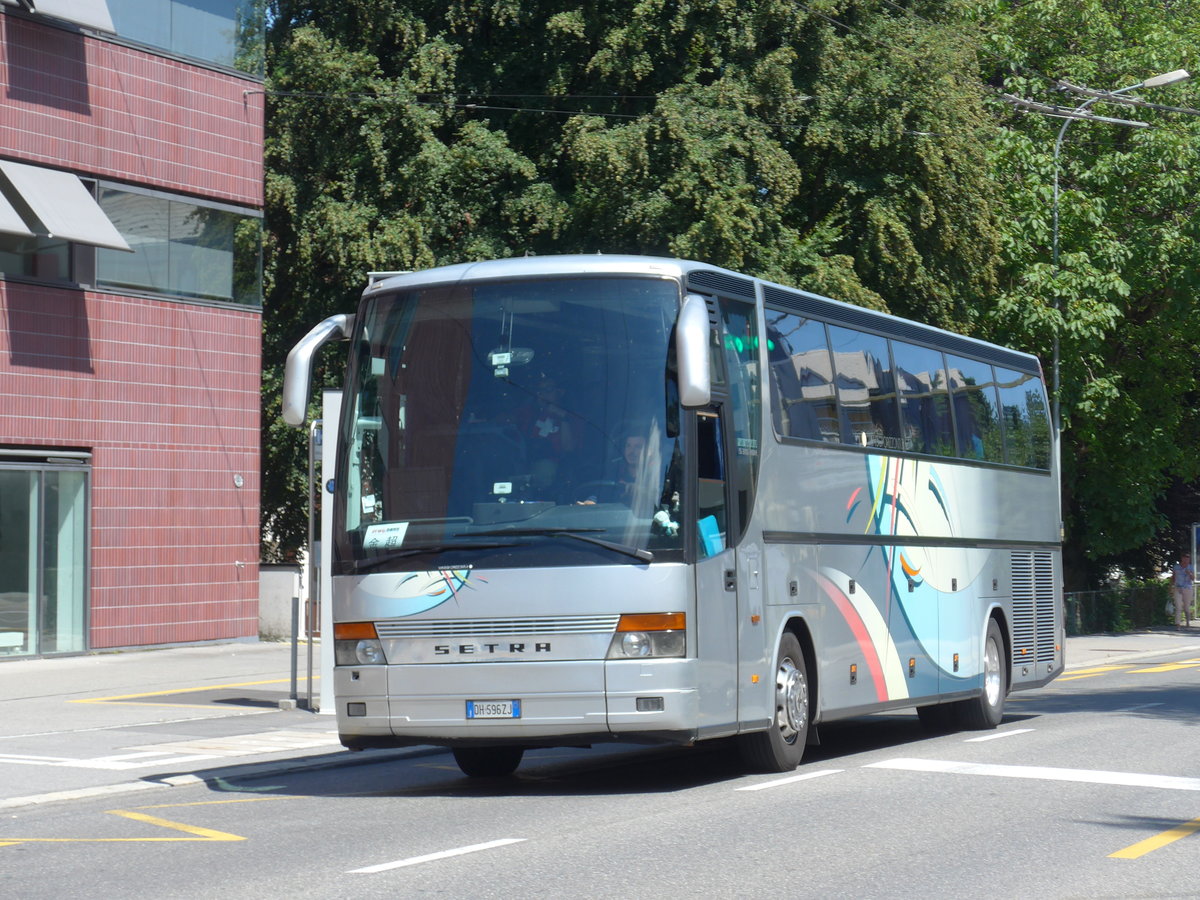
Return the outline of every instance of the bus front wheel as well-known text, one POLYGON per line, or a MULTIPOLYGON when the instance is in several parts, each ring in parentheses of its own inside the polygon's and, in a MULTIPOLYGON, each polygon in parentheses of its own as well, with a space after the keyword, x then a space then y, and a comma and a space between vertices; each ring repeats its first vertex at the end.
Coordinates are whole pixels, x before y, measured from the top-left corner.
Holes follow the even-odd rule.
POLYGON ((524 749, 520 747, 498 746, 500 747, 470 747, 454 748, 453 753, 456 763, 464 774, 471 777, 503 777, 513 773, 522 760, 524 749))
POLYGON ((793 770, 800 763, 806 745, 809 722, 809 691, 806 665, 800 645, 795 635, 789 632, 781 639, 777 655, 774 685, 774 714, 771 726, 764 731, 744 734, 739 737, 739 747, 744 762, 757 771, 770 772, 784 772, 793 770))

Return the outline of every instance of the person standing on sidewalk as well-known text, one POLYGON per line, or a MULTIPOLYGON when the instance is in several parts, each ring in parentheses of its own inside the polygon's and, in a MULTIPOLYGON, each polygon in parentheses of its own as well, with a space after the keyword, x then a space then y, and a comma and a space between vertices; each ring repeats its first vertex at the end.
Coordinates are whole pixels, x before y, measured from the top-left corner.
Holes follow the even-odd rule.
POLYGON ((1184 553, 1179 563, 1172 567, 1175 622, 1177 626, 1184 624, 1190 625, 1190 619, 1192 614, 1194 571, 1189 554, 1184 553))

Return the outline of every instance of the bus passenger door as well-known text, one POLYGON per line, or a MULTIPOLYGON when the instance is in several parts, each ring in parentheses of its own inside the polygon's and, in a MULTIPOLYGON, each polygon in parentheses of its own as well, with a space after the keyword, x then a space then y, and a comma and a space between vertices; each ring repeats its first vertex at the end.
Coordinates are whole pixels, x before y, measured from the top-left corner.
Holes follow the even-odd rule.
POLYGON ((699 723, 701 738, 735 733, 737 725, 737 618, 739 585, 737 551, 729 546, 730 524, 730 507, 728 495, 728 447, 719 409, 702 410, 690 417, 694 424, 694 453, 695 518, 693 523, 697 562, 695 568, 696 606, 696 631, 699 683, 699 723))

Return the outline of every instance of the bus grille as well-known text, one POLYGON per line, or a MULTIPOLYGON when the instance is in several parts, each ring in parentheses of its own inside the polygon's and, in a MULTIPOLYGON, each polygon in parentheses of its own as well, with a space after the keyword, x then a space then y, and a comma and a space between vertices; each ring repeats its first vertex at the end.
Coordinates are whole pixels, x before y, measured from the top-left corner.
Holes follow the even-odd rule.
POLYGON ((1054 586, 1053 555, 1047 552, 1013 551, 1011 556, 1013 609, 1013 663, 1032 659, 1038 662, 1053 662, 1055 658, 1055 618, 1056 600, 1054 586))
POLYGON ((535 618, 456 620, 390 621, 376 622, 376 630, 380 638, 519 636, 524 635, 615 633, 620 615, 600 616, 570 616, 535 618))

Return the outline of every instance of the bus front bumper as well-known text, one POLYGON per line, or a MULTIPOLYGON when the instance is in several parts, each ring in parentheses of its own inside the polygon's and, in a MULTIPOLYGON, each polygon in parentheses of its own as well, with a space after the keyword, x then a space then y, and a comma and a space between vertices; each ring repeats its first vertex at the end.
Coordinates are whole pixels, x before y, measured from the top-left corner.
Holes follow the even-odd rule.
POLYGON ((351 748, 415 745, 522 744, 526 746, 550 746, 612 741, 689 743, 696 738, 699 713, 695 661, 686 659, 565 661, 336 667, 334 673, 339 733, 343 744, 351 748), (468 705, 490 701, 517 701, 519 718, 468 718, 468 705))

